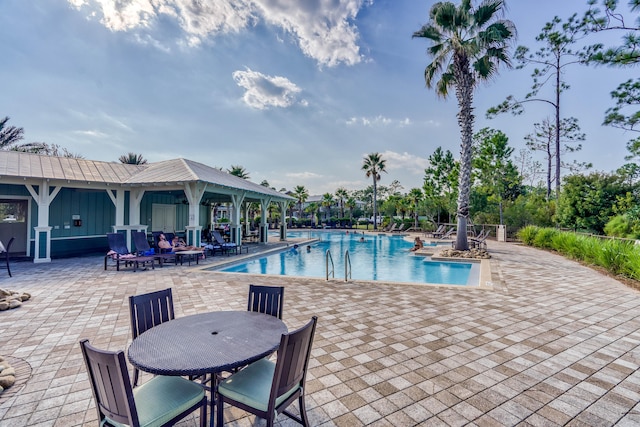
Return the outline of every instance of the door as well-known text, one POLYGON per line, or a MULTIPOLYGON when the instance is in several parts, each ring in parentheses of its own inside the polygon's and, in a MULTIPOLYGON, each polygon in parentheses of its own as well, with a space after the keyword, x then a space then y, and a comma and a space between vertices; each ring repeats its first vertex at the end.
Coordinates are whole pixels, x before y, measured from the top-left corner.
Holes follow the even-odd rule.
POLYGON ((152 231, 161 231, 165 233, 175 231, 176 219, 176 205, 157 204, 153 203, 152 206, 152 223, 151 225, 152 231))
POLYGON ((15 238, 11 248, 11 254, 26 254, 27 247, 28 205, 28 200, 0 199, 0 240, 5 247, 11 238, 15 238))

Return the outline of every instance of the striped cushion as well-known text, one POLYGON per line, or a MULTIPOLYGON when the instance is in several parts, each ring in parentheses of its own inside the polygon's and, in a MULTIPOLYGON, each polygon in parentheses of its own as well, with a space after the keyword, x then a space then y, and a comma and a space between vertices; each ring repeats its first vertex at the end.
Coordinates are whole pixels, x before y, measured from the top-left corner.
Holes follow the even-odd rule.
MULTIPOLYGON (((161 426, 176 416, 180 414, 196 404, 203 399, 205 393, 203 388, 197 384, 180 377, 157 376, 149 381, 133 390, 136 406, 141 427, 146 427, 161 426)), ((117 427, 124 427, 124 425, 108 419, 105 421, 117 427)))
MULTIPOLYGON (((266 359, 261 359, 238 372, 220 383, 217 391, 224 396, 261 411, 267 411, 269 398, 276 364, 266 359)), ((300 388, 298 384, 286 393, 276 399, 276 407, 300 388)))

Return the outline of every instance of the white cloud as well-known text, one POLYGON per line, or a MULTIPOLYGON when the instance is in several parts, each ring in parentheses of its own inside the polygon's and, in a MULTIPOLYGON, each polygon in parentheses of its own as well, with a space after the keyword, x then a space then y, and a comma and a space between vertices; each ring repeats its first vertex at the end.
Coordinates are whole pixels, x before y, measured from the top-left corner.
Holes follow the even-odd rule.
POLYGON ((345 121, 346 124, 351 126, 360 125, 365 127, 386 126, 392 126, 405 127, 413 124, 409 118, 399 119, 392 119, 379 115, 374 117, 352 117, 345 121))
POLYGON ((91 137, 96 138, 105 138, 109 136, 109 135, 103 132, 96 130, 79 130, 72 132, 74 133, 83 136, 91 137))
POLYGON ((428 167, 429 163, 428 159, 419 157, 406 152, 402 153, 399 153, 391 151, 386 151, 381 153, 382 158, 386 160, 386 171, 401 170, 405 170, 415 175, 424 175, 424 169, 428 167))
MULTIPOLYGON (((284 108, 289 107, 296 102, 296 95, 301 92, 300 88, 285 77, 273 76, 268 76, 261 73, 248 69, 245 71, 236 71, 232 74, 235 82, 241 87, 245 89, 245 93, 242 98, 244 102, 252 108, 261 109, 266 109, 271 106, 284 108)), ((299 104, 306 106, 307 102, 303 99, 299 104)))
POLYGON ((312 172, 296 172, 298 173, 293 172, 289 172, 284 175, 289 178, 304 179, 311 179, 320 178, 323 176, 312 172))
POLYGON ((151 30, 158 17, 162 15, 173 18, 185 34, 186 43, 192 46, 197 45, 206 39, 220 34, 237 33, 255 25, 261 20, 269 24, 283 29, 292 35, 303 53, 307 56, 317 61, 320 66, 334 67, 342 63, 352 65, 360 62, 362 58, 359 52, 357 27, 352 23, 360 9, 371 4, 371 0, 317 0, 295 1, 264 0, 130 0, 126 2, 119 0, 67 0, 71 5, 80 10, 87 10, 89 18, 97 17, 103 25, 113 31, 151 30))

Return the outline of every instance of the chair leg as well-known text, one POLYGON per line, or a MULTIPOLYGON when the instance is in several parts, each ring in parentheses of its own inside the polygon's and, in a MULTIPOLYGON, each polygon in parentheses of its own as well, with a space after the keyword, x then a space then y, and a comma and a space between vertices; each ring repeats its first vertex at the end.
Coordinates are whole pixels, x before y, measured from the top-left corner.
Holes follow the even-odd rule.
POLYGON ((12 276, 9 263, 9 257, 7 252, 6 260, 6 264, 8 273, 11 278, 12 276))
POLYGON ((206 427, 207 421, 207 409, 208 403, 205 397, 205 401, 201 408, 200 415, 200 427, 206 427))
POLYGON ((137 387, 139 378, 139 370, 136 368, 134 368, 133 382, 132 386, 135 387, 137 387))
MULTIPOLYGON (((222 427, 224 423, 223 405, 224 405, 222 397, 220 394, 217 394, 216 401, 216 426, 218 427, 222 427)), ((212 399, 214 398, 213 395, 215 394, 212 387, 212 399)), ((211 414, 211 417, 213 417, 213 414, 211 414)), ((216 374, 211 374, 214 375, 216 374)))
POLYGON ((309 426, 309 422, 307 416, 304 398, 304 393, 300 395, 299 400, 299 405, 300 417, 302 422, 301 424, 305 427, 309 426))

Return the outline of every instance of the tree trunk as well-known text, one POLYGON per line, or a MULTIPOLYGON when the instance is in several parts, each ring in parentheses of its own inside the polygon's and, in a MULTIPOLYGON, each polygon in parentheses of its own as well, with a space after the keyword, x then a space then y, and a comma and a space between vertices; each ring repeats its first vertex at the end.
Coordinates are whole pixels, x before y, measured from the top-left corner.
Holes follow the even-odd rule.
POLYGON ((455 249, 464 251, 469 250, 467 234, 467 225, 469 213, 470 188, 471 184, 470 179, 471 175, 472 157, 472 141, 474 117, 472 104, 473 100, 473 77, 469 69, 470 65, 467 57, 460 55, 456 55, 454 59, 454 71, 456 82, 456 96, 459 104, 458 121, 461 131, 460 173, 459 178, 459 186, 457 214, 457 231, 455 249))
POLYGON ((556 84, 555 115, 556 113, 555 122, 555 140, 556 156, 555 179, 556 200, 559 200, 560 192, 561 163, 561 157, 560 148, 561 144, 560 139, 560 96, 561 92, 560 79, 560 56, 557 57, 556 72, 556 84))
POLYGON ((373 186, 374 194, 373 201, 373 229, 377 231, 377 171, 374 171, 373 178, 373 186))

